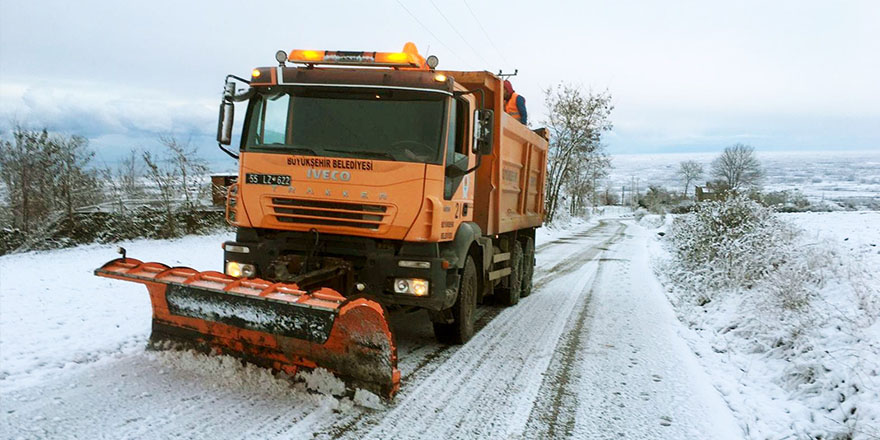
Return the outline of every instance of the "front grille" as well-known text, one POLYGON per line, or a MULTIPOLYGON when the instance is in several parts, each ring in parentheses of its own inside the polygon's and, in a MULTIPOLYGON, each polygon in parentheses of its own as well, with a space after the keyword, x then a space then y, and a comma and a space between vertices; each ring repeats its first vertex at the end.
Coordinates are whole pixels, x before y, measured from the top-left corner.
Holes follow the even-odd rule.
POLYGON ((290 223, 348 227, 375 230, 387 222, 389 214, 388 207, 381 205, 332 201, 311 200, 275 197, 271 199, 271 207, 276 218, 279 222, 290 223))

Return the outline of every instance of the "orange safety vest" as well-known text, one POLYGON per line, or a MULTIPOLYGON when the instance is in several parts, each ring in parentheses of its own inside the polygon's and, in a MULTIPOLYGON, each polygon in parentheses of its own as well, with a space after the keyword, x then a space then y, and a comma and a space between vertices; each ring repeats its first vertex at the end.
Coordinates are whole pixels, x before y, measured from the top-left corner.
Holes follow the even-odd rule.
POLYGON ((505 112, 513 117, 518 121, 521 122, 521 116, 518 109, 517 104, 517 99, 519 95, 515 92, 511 94, 511 95, 505 105, 505 112))

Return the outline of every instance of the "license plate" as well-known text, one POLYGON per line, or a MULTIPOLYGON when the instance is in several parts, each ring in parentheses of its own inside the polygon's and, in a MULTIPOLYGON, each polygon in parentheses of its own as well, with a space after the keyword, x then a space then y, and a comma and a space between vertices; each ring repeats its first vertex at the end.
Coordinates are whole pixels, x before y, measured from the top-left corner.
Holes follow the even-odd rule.
POLYGON ((251 184, 276 185, 283 186, 290 186, 291 182, 291 176, 287 175, 280 175, 260 174, 248 173, 246 176, 246 183, 251 184))

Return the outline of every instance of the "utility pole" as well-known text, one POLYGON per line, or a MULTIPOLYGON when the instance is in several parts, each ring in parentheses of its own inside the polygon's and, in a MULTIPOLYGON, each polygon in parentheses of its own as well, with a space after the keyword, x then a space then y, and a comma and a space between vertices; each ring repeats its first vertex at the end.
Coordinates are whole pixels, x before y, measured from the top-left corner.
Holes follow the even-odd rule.
POLYGON ((635 188, 635 198, 634 209, 638 209, 638 202, 640 195, 639 179, 640 178, 636 177, 635 188))
POLYGON ((631 186, 630 205, 631 209, 634 209, 635 203, 635 199, 633 191, 636 187, 635 186, 635 177, 631 175, 631 186))

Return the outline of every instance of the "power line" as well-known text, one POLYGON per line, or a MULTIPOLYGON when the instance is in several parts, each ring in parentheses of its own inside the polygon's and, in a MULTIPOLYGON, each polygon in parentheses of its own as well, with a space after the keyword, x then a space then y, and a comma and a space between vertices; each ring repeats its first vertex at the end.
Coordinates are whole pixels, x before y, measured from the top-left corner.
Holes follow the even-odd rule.
POLYGON ((433 0, 429 0, 432 5, 435 9, 446 22, 459 37, 471 50, 484 65, 488 64, 486 61, 462 34, 458 30, 453 24, 445 15, 439 7, 435 4, 433 0))
POLYGON ((461 58, 456 55, 455 52, 440 39, 406 7, 400 0, 396 0, 399 5, 424 29, 436 40, 444 47, 456 58, 462 61, 461 58))
POLYGON ((468 4, 466 0, 462 0, 468 10, 491 45, 506 64, 511 64, 504 55, 496 45, 477 17, 476 15, 468 4))

